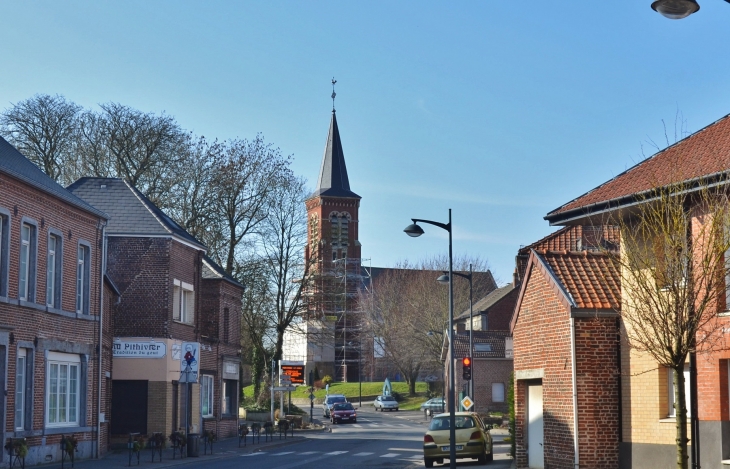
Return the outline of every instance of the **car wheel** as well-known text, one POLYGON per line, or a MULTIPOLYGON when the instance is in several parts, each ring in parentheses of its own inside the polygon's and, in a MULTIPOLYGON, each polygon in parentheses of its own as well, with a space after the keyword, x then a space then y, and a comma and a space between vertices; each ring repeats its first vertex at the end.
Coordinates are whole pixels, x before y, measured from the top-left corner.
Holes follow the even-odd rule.
POLYGON ((426 468, 432 468, 434 464, 434 460, 428 458, 424 458, 424 463, 426 468))
POLYGON ((482 465, 487 463, 487 455, 484 453, 483 453, 479 455, 478 460, 478 464, 482 465))
POLYGON ((493 447, 493 445, 490 449, 490 453, 487 455, 486 456, 486 462, 492 462, 494 458, 493 447))

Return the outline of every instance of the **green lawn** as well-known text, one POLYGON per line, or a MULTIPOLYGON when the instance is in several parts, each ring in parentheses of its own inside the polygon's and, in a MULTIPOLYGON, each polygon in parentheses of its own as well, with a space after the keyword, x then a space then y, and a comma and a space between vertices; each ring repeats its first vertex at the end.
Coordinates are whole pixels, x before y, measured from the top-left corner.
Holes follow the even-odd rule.
MULTIPOLYGON (((350 399, 358 397, 360 392, 359 382, 353 382, 344 383, 336 382, 330 385, 330 394, 343 394, 350 399)), ((382 393, 383 382, 362 382, 362 396, 374 396, 382 393)), ((393 391, 398 393, 405 398, 408 394, 408 385, 404 382, 391 382, 393 391)), ((299 386, 292 394, 292 398, 305 398, 309 395, 307 386, 299 386)), ((244 388, 244 395, 247 400, 253 398, 253 384, 244 388)), ((423 382, 417 382, 416 387, 417 393, 425 393, 427 390, 427 383, 423 382)), ((323 398, 326 393, 324 389, 314 391, 317 398, 323 398)), ((417 407, 427 399, 421 397, 417 407)))

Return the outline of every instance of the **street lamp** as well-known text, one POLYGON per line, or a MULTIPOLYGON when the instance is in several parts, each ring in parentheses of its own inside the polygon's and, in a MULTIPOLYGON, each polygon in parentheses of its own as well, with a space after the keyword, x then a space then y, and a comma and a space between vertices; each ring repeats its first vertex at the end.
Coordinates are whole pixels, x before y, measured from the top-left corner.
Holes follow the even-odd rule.
POLYGON ((700 7, 695 0, 656 0, 651 4, 651 8, 667 18, 672 19, 682 19, 698 11, 700 7))
MULTIPOLYGON (((453 272, 453 275, 467 279, 469 282, 469 309, 470 313, 469 318, 470 322, 469 339, 469 352, 468 356, 473 360, 473 296, 473 276, 472 263, 469 266, 469 274, 465 274, 457 272, 453 272)), ((472 370, 472 376, 469 382, 469 397, 475 402, 474 387, 474 375, 472 370)), ((445 271, 443 275, 437 278, 438 282, 445 284, 449 283, 450 277, 445 271)), ((452 361, 454 358, 452 355, 452 361)))
POLYGON ((450 468, 456 468, 456 457, 455 442, 456 438, 455 429, 455 397, 454 390, 455 386, 454 369, 453 320, 453 283, 451 280, 453 276, 452 232, 451 215, 451 209, 449 209, 448 224, 422 219, 412 219, 413 223, 405 228, 404 232, 412 237, 417 237, 425 233, 418 224, 419 222, 434 225, 447 231, 449 235, 449 328, 448 332, 449 336, 449 354, 450 358, 449 369, 449 436, 450 434, 449 444, 450 448, 449 455, 450 468))

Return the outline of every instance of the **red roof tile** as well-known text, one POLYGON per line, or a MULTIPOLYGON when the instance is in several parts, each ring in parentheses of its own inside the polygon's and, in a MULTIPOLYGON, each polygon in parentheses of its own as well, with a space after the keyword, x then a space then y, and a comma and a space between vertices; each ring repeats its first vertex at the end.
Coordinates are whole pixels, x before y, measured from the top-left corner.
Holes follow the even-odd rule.
POLYGON ((611 309, 619 311, 621 302, 620 297, 621 293, 619 272, 615 263, 608 254, 584 251, 580 252, 565 252, 548 251, 539 253, 535 253, 550 269, 560 283, 565 292, 569 294, 578 309, 611 309))
POLYGON ((671 184, 676 182, 687 181, 724 172, 730 170, 730 114, 647 159, 583 195, 548 213, 545 218, 552 222, 560 214, 578 209, 585 209, 592 205, 603 203, 671 184))

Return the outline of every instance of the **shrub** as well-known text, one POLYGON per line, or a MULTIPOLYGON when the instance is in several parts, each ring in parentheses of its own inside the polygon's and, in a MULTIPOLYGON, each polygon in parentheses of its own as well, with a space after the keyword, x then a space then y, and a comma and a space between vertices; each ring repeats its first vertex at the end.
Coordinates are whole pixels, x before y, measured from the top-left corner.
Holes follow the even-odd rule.
POLYGON ((322 380, 316 380, 314 383, 314 387, 317 389, 322 389, 326 386, 322 383, 322 380))
POLYGON ((333 380, 333 379, 330 375, 326 375, 321 379, 322 384, 326 386, 327 385, 332 384, 333 380))

